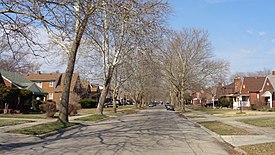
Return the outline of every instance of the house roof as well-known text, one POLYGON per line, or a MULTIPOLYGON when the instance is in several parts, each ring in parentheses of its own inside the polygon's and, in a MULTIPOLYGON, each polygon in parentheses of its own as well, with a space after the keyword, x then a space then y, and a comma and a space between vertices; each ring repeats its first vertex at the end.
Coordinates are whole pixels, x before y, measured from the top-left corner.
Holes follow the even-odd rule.
POLYGON ((244 90, 244 89, 248 92, 259 92, 263 87, 263 85, 265 81, 265 77, 244 77, 243 82, 243 84, 242 93, 246 93, 247 92, 243 92, 244 90))
POLYGON ((274 89, 275 87, 275 75, 268 75, 267 78, 268 78, 270 82, 274 89))
POLYGON ((91 84, 92 88, 91 86, 91 92, 93 93, 97 93, 99 90, 99 86, 94 84, 91 84))
POLYGON ((32 83, 31 81, 25 78, 22 74, 15 72, 11 72, 3 70, 0 69, 0 72, 2 76, 3 77, 7 79, 12 82, 12 84, 16 86, 17 87, 21 88, 25 88, 31 85, 32 83))
POLYGON ((22 74, 15 72, 11 72, 3 70, 0 69, 0 74, 1 72, 0 76, 1 75, 11 82, 12 84, 20 89, 22 88, 27 89, 32 91, 34 95, 44 95, 48 93, 44 91, 44 90, 40 88, 35 84, 29 80, 25 78, 22 74))
POLYGON ((225 86, 223 86, 223 88, 228 89, 235 89, 235 83, 233 81, 232 83, 225 86))
POLYGON ((39 73, 35 74, 24 74, 24 76, 28 79, 32 81, 56 81, 61 75, 61 73, 39 73))
POLYGON ((81 83, 81 88, 88 90, 90 87, 90 82, 86 80, 83 80, 81 83))
MULTIPOLYGON (((70 91, 73 91, 74 90, 74 86, 76 86, 77 81, 79 78, 79 74, 77 73, 73 73, 71 81, 70 91)), ((58 84, 55 90, 57 92, 58 92, 62 91, 64 83, 65 75, 65 73, 64 73, 61 75, 60 84, 58 84)))

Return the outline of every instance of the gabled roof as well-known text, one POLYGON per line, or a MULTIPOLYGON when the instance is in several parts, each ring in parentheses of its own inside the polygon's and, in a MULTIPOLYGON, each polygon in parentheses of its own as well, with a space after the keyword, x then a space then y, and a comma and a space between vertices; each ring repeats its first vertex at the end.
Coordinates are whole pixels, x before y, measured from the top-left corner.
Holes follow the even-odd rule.
POLYGON ((273 88, 275 88, 275 75, 268 75, 267 77, 269 80, 273 88))
POLYGON ((242 88, 242 89, 242 93, 257 92, 261 91, 262 89, 266 78, 264 77, 244 77, 243 82, 243 87, 244 87, 246 88, 242 88), (243 92, 245 89, 246 91, 247 92, 243 92))
POLYGON ((91 84, 91 91, 92 93, 96 93, 100 91, 100 89, 99 85, 93 84, 91 84))
POLYGON ((22 74, 15 72, 11 72, 3 70, 0 69, 0 72, 3 78, 5 78, 11 82, 14 86, 21 88, 25 88, 33 84, 32 83, 32 82, 24 77, 22 74))
MULTIPOLYGON (((76 86, 77 81, 79 78, 79 74, 77 73, 73 73, 71 82, 70 91, 73 91, 74 90, 74 86, 76 86)), ((61 92, 63 88, 65 77, 65 73, 61 74, 61 77, 59 82, 58 83, 60 82, 60 84, 58 84, 55 90, 57 92, 61 92)))
POLYGON ((61 75, 61 73, 39 73, 35 74, 24 74, 24 76, 28 79, 32 81, 54 81, 58 80, 58 79, 61 75))
POLYGON ((225 86, 223 86, 223 88, 228 89, 235 89, 235 83, 233 81, 232 83, 225 86))
POLYGON ((27 79, 21 74, 16 72, 11 72, 3 70, 0 69, 0 75, 7 79, 9 81, 15 86, 20 89, 24 88, 25 89, 31 90, 32 91, 34 95, 44 95, 48 93, 44 91, 44 90, 39 87, 34 83, 27 79))

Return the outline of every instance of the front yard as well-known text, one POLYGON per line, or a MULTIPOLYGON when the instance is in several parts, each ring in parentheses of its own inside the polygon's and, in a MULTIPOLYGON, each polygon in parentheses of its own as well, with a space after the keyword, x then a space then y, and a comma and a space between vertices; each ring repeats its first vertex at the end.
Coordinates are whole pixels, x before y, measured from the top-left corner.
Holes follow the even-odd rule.
POLYGON ((275 112, 261 111, 243 110, 242 114, 241 112, 240 114, 240 110, 234 110, 230 108, 207 108, 203 106, 199 105, 188 105, 186 106, 189 110, 190 109, 197 111, 206 112, 204 113, 220 117, 228 117, 243 116, 260 115, 266 115, 275 114, 275 112))
POLYGON ((251 133, 243 129, 231 126, 218 121, 208 121, 206 122, 199 122, 199 124, 200 124, 212 131, 220 135, 252 135, 256 133, 251 133))
POLYGON ((271 127, 275 129, 275 117, 264 117, 262 118, 245 119, 240 119, 239 121, 244 123, 260 127, 271 127))
POLYGON ((1 119, 0 122, 0 127, 7 126, 15 125, 19 124, 30 123, 28 122, 32 122, 34 121, 22 120, 11 120, 1 119))

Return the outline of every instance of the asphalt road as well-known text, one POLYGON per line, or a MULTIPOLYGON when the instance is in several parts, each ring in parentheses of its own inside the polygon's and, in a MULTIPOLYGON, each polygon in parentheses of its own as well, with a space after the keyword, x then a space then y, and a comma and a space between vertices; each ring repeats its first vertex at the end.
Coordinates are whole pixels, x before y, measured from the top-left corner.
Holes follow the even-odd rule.
POLYGON ((136 114, 123 116, 123 117, 108 119, 108 120, 96 123, 86 123, 82 126, 44 139, 39 139, 29 142, 20 141, 8 144, 3 144, 5 149, 0 151, 0 154, 26 154, 30 155, 47 154, 69 154, 74 155, 78 154, 97 155, 224 155, 228 154, 226 145, 221 142, 195 124, 179 116, 174 111, 166 111, 162 105, 144 110, 136 114))

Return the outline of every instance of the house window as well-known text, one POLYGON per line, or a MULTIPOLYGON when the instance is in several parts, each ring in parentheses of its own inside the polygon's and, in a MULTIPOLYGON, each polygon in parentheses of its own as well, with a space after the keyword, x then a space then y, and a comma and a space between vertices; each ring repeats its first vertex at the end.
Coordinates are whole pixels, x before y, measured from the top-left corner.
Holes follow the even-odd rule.
POLYGON ((53 93, 49 93, 49 99, 53 99, 53 93))
POLYGON ((53 87, 53 83, 55 82, 51 81, 49 83, 49 87, 53 87))
POLYGON ((36 81, 36 83, 38 87, 42 88, 42 82, 40 81, 36 81))

